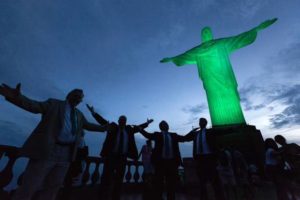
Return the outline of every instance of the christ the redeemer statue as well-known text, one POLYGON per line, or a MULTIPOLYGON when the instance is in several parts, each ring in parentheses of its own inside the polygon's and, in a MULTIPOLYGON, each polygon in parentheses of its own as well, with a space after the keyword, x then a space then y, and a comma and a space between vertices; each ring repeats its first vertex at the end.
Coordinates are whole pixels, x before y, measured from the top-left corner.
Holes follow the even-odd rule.
POLYGON ((265 21, 258 26, 248 31, 232 37, 213 39, 212 30, 208 27, 203 28, 201 33, 202 41, 200 45, 193 48, 180 55, 174 57, 161 59, 161 62, 173 62, 178 66, 182 66, 188 64, 197 64, 198 68, 199 76, 203 82, 203 85, 206 92, 212 124, 214 126, 241 124, 245 124, 245 119, 241 107, 239 94, 237 88, 238 85, 230 62, 229 54, 240 48, 247 46, 255 41, 258 31, 264 29, 274 23, 278 19, 274 19, 265 21))

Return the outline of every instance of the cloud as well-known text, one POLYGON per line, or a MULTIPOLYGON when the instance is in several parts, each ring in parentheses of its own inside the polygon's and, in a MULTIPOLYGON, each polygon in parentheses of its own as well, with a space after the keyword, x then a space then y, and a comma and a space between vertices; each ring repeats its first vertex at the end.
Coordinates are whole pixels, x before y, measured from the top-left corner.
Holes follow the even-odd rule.
POLYGON ((275 111, 275 109, 279 104, 285 108, 283 110, 275 114, 269 115, 270 127, 273 128, 279 128, 290 127, 294 125, 298 125, 300 122, 300 84, 295 83, 291 85, 285 83, 267 86, 263 85, 258 86, 256 83, 253 83, 240 90, 241 102, 243 106, 245 111, 254 111, 266 108, 271 112, 275 111), (274 108, 274 104, 277 105, 274 108))
POLYGON ((300 84, 296 84, 298 85, 290 86, 291 87, 286 86, 284 90, 282 90, 270 100, 277 101, 279 101, 283 103, 286 107, 283 111, 277 114, 273 115, 270 119, 271 124, 273 128, 276 128, 289 127, 293 125, 297 125, 300 124, 300 92, 299 94, 300 88, 300 84))
POLYGON ((182 108, 182 111, 189 114, 193 115, 197 115, 201 113, 207 109, 207 106, 204 104, 197 104, 199 105, 191 106, 186 106, 182 108))
POLYGON ((246 0, 242 1, 236 0, 235 3, 237 3, 239 12, 241 16, 245 17, 246 18, 250 18, 256 15, 256 13, 260 11, 268 2, 269 1, 253 0, 246 0))
POLYGON ((260 95, 265 93, 264 89, 254 84, 250 84, 250 85, 245 86, 239 90, 240 97, 241 101, 241 103, 243 106, 245 111, 254 110, 258 110, 266 106, 266 103, 264 102, 262 102, 254 104, 254 101, 252 101, 251 97, 253 97, 253 95, 260 95))
POLYGON ((206 104, 199 104, 192 106, 188 105, 182 108, 182 111, 187 114, 189 115, 189 117, 187 121, 184 125, 188 125, 193 124, 198 120, 200 116, 207 112, 208 107, 207 106, 206 104))
POLYGON ((295 43, 294 43, 280 51, 277 55, 273 57, 269 64, 269 66, 273 66, 271 68, 273 72, 280 74, 286 78, 290 78, 294 77, 298 80, 300 78, 294 75, 296 75, 300 73, 300 41, 295 41, 295 43), (290 76, 291 75, 292 75, 294 76, 290 76))
POLYGON ((300 93, 299 95, 300 87, 299 77, 300 69, 300 41, 296 41, 285 48, 284 48, 266 62, 263 73, 255 77, 253 77, 239 90, 240 92, 241 101, 246 111, 257 110, 267 108, 270 113, 273 113, 269 116, 270 128, 274 129, 290 127, 299 124, 300 120, 300 93), (280 106, 283 108, 276 112, 280 106))

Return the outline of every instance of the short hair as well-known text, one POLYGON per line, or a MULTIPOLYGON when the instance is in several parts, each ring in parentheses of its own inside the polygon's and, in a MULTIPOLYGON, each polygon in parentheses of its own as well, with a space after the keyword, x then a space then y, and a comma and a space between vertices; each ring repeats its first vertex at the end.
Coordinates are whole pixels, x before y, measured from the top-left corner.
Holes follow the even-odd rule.
POLYGON ((119 121, 122 117, 123 118, 127 121, 127 117, 125 115, 121 115, 119 118, 119 121))
POLYGON ((76 93, 82 93, 83 95, 83 91, 84 90, 80 89, 77 88, 72 90, 67 94, 66 99, 68 99, 73 95, 76 93))
POLYGON ((285 142, 286 142, 286 139, 281 135, 277 135, 274 137, 275 141, 277 141, 281 140, 285 142))
POLYGON ((278 150, 278 147, 275 141, 271 138, 267 138, 264 143, 265 143, 265 147, 266 149, 271 148, 275 150, 278 150))
POLYGON ((206 119, 207 118, 200 118, 199 121, 203 121, 207 124, 208 123, 206 119))
POLYGON ((166 126, 167 131, 166 129, 167 132, 169 130, 169 126, 167 122, 163 120, 159 123, 159 127, 162 131, 163 124, 167 125, 166 126))

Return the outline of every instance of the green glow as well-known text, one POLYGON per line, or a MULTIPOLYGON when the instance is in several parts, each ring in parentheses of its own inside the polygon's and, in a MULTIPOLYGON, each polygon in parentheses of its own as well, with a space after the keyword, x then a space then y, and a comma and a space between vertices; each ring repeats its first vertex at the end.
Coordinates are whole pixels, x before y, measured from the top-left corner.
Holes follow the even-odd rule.
POLYGON ((200 45, 193 48, 180 55, 174 57, 161 59, 161 62, 172 62, 178 66, 182 66, 188 64, 197 64, 199 76, 203 82, 203 86, 206 92, 212 124, 214 126, 237 124, 246 124, 245 119, 241 107, 239 94, 237 89, 238 85, 231 65, 229 55, 234 51, 250 44, 254 42, 257 36, 257 32, 273 24, 278 19, 274 19, 265 21, 258 26, 248 31, 232 37, 214 39, 210 28, 208 27, 203 28, 201 34, 202 42, 200 45))

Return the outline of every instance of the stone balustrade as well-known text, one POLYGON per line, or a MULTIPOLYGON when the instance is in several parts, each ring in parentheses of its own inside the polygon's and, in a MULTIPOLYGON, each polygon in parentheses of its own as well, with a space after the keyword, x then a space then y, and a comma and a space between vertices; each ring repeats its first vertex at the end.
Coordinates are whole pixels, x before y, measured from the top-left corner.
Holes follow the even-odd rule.
MULTIPOLYGON (((68 186, 72 186, 76 184, 82 186, 99 184, 102 173, 104 163, 104 159, 100 157, 88 156, 83 162, 83 171, 79 177, 73 177, 70 175, 65 178, 70 181, 66 181, 68 186)), ((0 145, 0 162, 5 162, 4 167, 0 172, 0 199, 2 199, 1 197, 9 195, 10 191, 6 191, 4 188, 9 185, 12 181, 14 177, 13 171, 16 161, 20 158, 19 154, 20 148, 12 146, 0 145)), ((141 161, 129 161, 128 159, 125 173, 124 182, 126 184, 132 183, 137 184, 141 184, 143 180, 143 166, 141 161)), ((23 174, 22 172, 18 179, 17 184, 20 185, 22 178, 23 174)))

